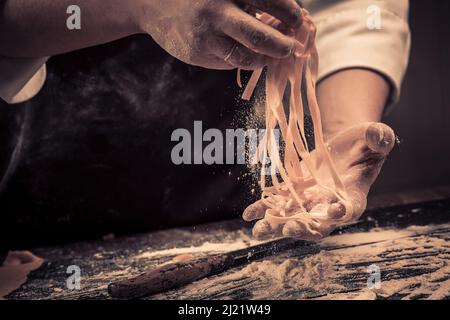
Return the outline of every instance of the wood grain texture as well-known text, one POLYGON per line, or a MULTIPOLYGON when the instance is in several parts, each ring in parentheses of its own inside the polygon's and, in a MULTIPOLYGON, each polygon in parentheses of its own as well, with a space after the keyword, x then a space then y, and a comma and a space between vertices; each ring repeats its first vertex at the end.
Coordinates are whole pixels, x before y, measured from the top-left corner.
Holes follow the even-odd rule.
MULTIPOLYGON (((340 259, 340 263, 324 266, 329 269, 321 285, 284 286, 275 293, 270 290, 274 284, 263 277, 246 274, 239 269, 234 269, 222 274, 198 281, 187 286, 146 298, 151 299, 319 299, 324 298, 347 299, 359 298, 398 299, 450 298, 450 279, 449 260, 450 255, 450 200, 371 211, 358 223, 337 231, 323 242, 316 244, 306 242, 297 248, 270 258, 274 265, 290 259, 303 263, 326 253, 330 259, 340 259), (387 285, 376 292, 367 289, 368 266, 376 264, 381 269, 381 281, 387 285)), ((35 253, 45 258, 46 262, 42 268, 32 273, 26 285, 7 298, 12 299, 109 299, 106 286, 111 282, 135 276, 150 268, 172 259, 179 249, 192 247, 193 254, 201 256, 207 254, 200 249, 206 242, 232 248, 237 243, 246 246, 251 244, 250 230, 248 225, 236 220, 190 228, 176 229, 115 239, 79 243, 66 246, 35 249, 35 253), (78 265, 81 269, 81 290, 70 290, 66 289, 67 269, 71 265, 78 265)))

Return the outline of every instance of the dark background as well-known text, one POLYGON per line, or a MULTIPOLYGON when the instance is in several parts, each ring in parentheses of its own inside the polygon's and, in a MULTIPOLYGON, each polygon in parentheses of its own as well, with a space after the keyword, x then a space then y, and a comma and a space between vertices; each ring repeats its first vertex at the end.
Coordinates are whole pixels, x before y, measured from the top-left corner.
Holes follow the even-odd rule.
POLYGON ((423 188, 450 183, 450 2, 445 0, 422 1, 418 0, 412 0, 410 12, 410 26, 412 33, 412 49, 409 67, 404 81, 400 103, 395 108, 385 121, 394 128, 401 142, 392 154, 384 167, 381 175, 373 189, 374 193, 390 192, 415 188, 423 188))
MULTIPOLYGON (((32 101, 11 107, 0 102, 0 173, 3 177, 0 186, 0 245, 9 248, 100 236, 112 232, 116 233, 137 232, 166 227, 194 224, 213 220, 238 217, 244 207, 256 198, 248 191, 255 186, 251 176, 242 176, 246 169, 241 166, 175 166, 170 163, 170 133, 177 128, 192 128, 193 120, 202 120, 205 128, 232 128, 245 126, 251 105, 239 101, 235 72, 219 72, 188 66, 169 56, 147 36, 134 36, 109 44, 54 57, 48 63, 48 78, 42 91, 32 101)), ((373 194, 395 192, 418 188, 429 188, 450 183, 450 2, 445 0, 423 1, 411 1, 412 50, 410 64, 403 86, 401 101, 385 120, 394 128, 401 142, 389 158, 380 177, 373 188, 373 194)))

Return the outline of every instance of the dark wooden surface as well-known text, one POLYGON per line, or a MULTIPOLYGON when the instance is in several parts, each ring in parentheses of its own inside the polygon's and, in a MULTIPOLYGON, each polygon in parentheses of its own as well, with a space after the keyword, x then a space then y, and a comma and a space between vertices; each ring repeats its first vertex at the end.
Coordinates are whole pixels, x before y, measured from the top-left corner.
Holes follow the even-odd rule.
MULTIPOLYGON (((272 262, 281 263, 287 259, 301 262, 327 252, 333 255, 338 253, 345 261, 336 264, 320 286, 286 286, 273 293, 273 284, 263 277, 244 274, 237 268, 223 274, 204 279, 184 287, 146 298, 153 299, 302 299, 327 298, 343 299, 362 298, 393 299, 406 298, 417 299, 450 297, 450 271, 448 265, 450 261, 450 199, 369 211, 360 222, 337 231, 323 242, 316 244, 306 243, 298 248, 269 258, 272 262), (380 267, 382 283, 386 283, 386 290, 375 292, 367 289, 367 267, 374 264, 380 267), (409 226, 428 226, 413 229, 409 226)), ((207 255, 205 243, 215 243, 223 247, 225 242, 231 250, 238 244, 245 246, 252 243, 249 226, 236 220, 189 228, 168 230, 120 238, 107 238, 100 241, 83 242, 59 247, 40 248, 33 251, 47 260, 44 266, 31 274, 28 282, 19 290, 10 295, 8 299, 109 299, 106 286, 111 282, 137 275, 149 268, 170 260, 176 255, 193 251, 197 255, 207 255), (75 264, 81 268, 81 290, 69 290, 66 285, 67 267, 75 264)))

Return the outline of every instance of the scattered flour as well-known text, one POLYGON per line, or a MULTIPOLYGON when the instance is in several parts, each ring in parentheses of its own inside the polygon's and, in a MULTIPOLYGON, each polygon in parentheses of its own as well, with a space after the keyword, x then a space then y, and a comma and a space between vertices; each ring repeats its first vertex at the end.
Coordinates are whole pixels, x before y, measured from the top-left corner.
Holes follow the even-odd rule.
POLYGON ((146 259, 165 256, 174 256, 186 254, 208 253, 217 252, 225 252, 243 249, 247 247, 263 243, 263 242, 255 240, 237 239, 236 241, 232 242, 212 243, 214 242, 205 242, 199 246, 183 247, 179 247, 168 249, 156 251, 150 251, 144 252, 140 254, 135 257, 137 259, 146 259))
POLYGON ((292 252, 272 257, 268 260, 254 262, 240 270, 232 270, 226 274, 196 282, 190 289, 196 292, 225 291, 242 283, 251 283, 251 299, 322 299, 367 300, 390 298, 401 299, 444 299, 450 297, 450 246, 448 239, 449 224, 436 226, 414 227, 398 230, 390 229, 376 229, 366 232, 332 236, 317 243, 323 250, 318 253, 305 256, 292 256, 292 252), (377 289, 369 289, 366 284, 370 274, 367 268, 372 265, 379 266, 381 273, 381 287, 377 289))
MULTIPOLYGON (((268 260, 260 262, 256 262, 252 263, 242 270, 242 274, 263 279, 271 284, 272 289, 276 290, 292 288, 298 289, 305 288, 303 289, 313 288, 319 291, 323 289, 329 289, 332 277, 337 270, 336 266, 339 261, 339 256, 329 252, 321 251, 320 253, 301 259, 287 259, 280 263, 268 260)), ((344 287, 338 284, 332 284, 333 289, 339 289, 344 287)))

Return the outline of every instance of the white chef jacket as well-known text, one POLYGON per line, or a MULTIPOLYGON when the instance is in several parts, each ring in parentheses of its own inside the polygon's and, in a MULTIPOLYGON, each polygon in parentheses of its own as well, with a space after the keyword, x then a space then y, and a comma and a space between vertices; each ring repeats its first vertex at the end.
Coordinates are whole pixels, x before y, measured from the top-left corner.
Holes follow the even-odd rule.
MULTIPOLYGON (((401 85, 407 66, 410 47, 410 33, 407 21, 408 17, 409 0, 303 0, 303 6, 309 10, 318 29, 316 42, 319 54, 319 80, 339 70, 358 67, 372 69, 385 76, 391 83, 393 89, 390 103, 398 100, 401 85), (373 23, 369 28, 368 22, 373 23)), ((8 103, 19 103, 30 99, 37 94, 44 84, 46 76, 45 63, 49 57, 23 59, 4 57, 0 56, 0 97, 8 103)))

